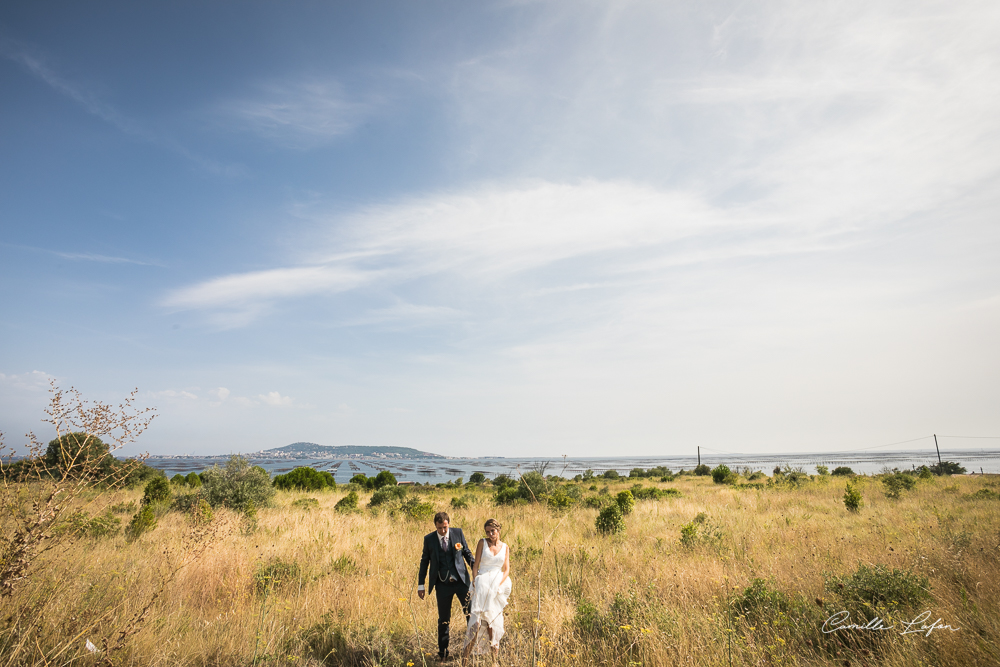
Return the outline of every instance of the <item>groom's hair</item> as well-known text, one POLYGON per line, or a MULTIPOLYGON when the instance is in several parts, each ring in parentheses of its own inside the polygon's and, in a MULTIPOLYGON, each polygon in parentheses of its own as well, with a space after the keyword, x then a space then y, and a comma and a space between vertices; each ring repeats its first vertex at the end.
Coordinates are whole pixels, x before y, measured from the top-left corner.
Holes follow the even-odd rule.
POLYGON ((450 523, 450 518, 447 513, 442 511, 435 514, 434 519, 434 523, 437 525, 445 522, 446 521, 450 523))

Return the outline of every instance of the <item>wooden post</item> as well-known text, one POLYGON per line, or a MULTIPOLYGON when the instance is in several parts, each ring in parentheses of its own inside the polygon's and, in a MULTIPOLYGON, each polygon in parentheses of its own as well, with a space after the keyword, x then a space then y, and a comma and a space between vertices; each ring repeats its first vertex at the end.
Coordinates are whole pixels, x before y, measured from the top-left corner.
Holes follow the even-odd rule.
POLYGON ((936 447, 938 459, 939 459, 939 465, 942 465, 941 457, 936 434, 934 434, 935 447, 936 447))
POLYGON ((698 457, 698 466, 702 465, 701 464, 700 453, 700 446, 699 445, 697 450, 698 452, 697 459, 698 457))

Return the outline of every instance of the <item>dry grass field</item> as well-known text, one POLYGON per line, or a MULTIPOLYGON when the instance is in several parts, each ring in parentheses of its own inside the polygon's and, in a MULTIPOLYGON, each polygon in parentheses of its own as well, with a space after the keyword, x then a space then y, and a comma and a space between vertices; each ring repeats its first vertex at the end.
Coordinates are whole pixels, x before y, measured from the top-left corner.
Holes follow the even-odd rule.
MULTIPOLYGON (((645 486, 678 489, 680 497, 637 501, 624 532, 609 536, 595 531, 596 510, 579 501, 566 511, 542 505, 496 506, 491 487, 430 488, 411 493, 452 516, 452 525, 477 538, 487 517, 497 517, 512 551, 513 591, 500 658, 503 665, 644 665, 1000 665, 1000 500, 979 490, 999 491, 997 476, 935 477, 891 500, 876 477, 856 477, 865 504, 857 514, 844 510, 845 478, 819 476, 798 486, 715 485, 710 477, 683 476, 670 483, 641 479, 645 486), (885 599, 878 609, 860 607, 834 579, 854 575, 861 566, 897 569, 896 583, 928 581, 929 597, 911 602, 885 599), (892 629, 821 631, 826 618, 845 608, 854 609, 851 621, 863 625, 878 613, 892 629), (948 628, 902 634, 905 624, 926 610, 948 628), (466 508, 451 508, 455 496, 468 498, 466 508)), ((259 509, 255 526, 237 513, 219 509, 207 527, 176 511, 160 515, 157 528, 128 543, 123 535, 78 538, 49 551, 11 596, 0 599, 0 666, 94 664, 185 666, 220 665, 430 665, 436 653, 436 612, 432 596, 421 602, 415 592, 422 536, 433 529, 432 523, 365 509, 346 515, 332 509, 345 491, 326 492, 278 492, 272 506, 259 509), (293 503, 306 497, 319 501, 311 510, 293 503)), ((584 498, 630 489, 635 480, 594 480, 577 484, 584 498)), ((140 500, 142 490, 103 494, 89 511, 140 500)), ((466 627, 455 607, 453 647, 466 627)))

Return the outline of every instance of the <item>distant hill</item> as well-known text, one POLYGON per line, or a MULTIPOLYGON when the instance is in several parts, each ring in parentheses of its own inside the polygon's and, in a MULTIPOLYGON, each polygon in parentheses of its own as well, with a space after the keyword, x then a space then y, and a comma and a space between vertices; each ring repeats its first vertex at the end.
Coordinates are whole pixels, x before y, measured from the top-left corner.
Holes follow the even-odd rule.
POLYGON ((446 458, 439 455, 406 447, 380 446, 327 446, 306 442, 297 442, 282 447, 266 450, 258 454, 265 455, 295 458, 326 458, 349 457, 382 457, 402 459, 415 458, 446 458))

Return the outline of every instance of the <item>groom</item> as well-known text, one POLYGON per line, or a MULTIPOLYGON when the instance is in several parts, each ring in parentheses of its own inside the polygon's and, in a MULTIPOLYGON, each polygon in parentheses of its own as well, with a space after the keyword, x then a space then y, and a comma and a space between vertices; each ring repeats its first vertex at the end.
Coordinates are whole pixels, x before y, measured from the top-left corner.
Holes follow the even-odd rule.
POLYGON ((430 590, 437 588, 439 660, 448 660, 449 630, 453 595, 458 597, 467 622, 469 618, 469 575, 466 562, 470 568, 474 562, 474 557, 466 542, 461 528, 449 528, 450 518, 446 512, 439 512, 434 516, 435 531, 425 536, 418 578, 418 596, 423 600, 425 595, 424 581, 430 565, 430 590))

